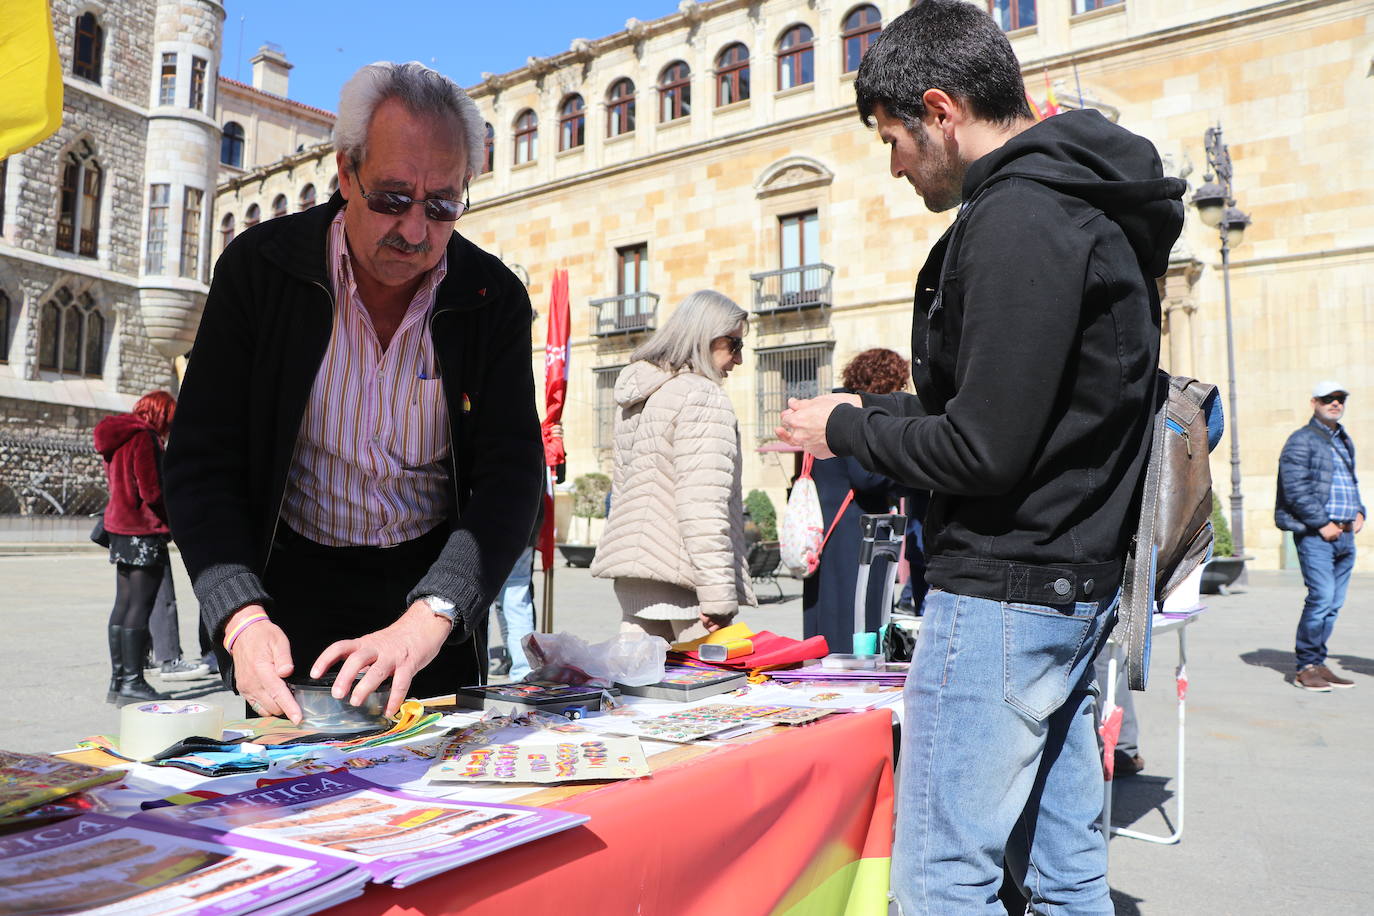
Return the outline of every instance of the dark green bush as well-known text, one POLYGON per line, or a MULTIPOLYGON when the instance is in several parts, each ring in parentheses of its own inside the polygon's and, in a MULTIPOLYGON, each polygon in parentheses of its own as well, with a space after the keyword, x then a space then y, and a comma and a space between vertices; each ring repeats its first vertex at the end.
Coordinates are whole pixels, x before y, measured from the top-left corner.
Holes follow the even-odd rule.
POLYGON ((1233 542, 1232 535, 1219 498, 1214 492, 1212 496, 1212 511, 1210 519, 1214 530, 1215 539, 1213 552, 1215 556, 1233 556, 1233 542))
POLYGON ((774 541, 778 540, 776 510, 769 496, 761 490, 755 489, 749 492, 744 501, 745 509, 759 529, 762 540, 767 541, 774 541))

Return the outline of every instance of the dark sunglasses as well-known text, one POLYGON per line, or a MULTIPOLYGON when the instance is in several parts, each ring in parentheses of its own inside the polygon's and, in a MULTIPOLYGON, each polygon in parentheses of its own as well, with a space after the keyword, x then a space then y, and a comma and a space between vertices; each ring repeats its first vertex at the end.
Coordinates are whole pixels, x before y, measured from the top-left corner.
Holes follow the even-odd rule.
POLYGON ((729 342, 729 350, 732 355, 741 353, 744 347, 744 338, 730 335, 724 335, 723 338, 729 342))
POLYGON ((1318 399, 1320 403, 1328 405, 1334 402, 1344 404, 1348 395, 1342 394, 1334 394, 1320 397, 1318 399))
POLYGON ((371 211, 387 215, 399 215, 408 211, 411 206, 417 203, 423 204, 425 214, 428 219, 436 221, 456 221, 469 207, 468 192, 465 186, 463 202, 439 198, 432 198, 417 200, 407 195, 389 191, 379 191, 367 192, 363 186, 359 175, 355 167, 355 176, 361 196, 367 201, 367 206, 371 211))

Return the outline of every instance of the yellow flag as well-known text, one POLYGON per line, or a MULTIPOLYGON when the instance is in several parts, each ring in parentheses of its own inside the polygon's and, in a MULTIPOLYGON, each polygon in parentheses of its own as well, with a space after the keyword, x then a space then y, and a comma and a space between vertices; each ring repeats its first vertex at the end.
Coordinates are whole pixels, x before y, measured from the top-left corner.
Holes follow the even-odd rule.
POLYGON ((56 44, 47 0, 4 0, 4 15, 0 17, 0 159, 40 142, 56 131, 61 122, 63 99, 62 67, 56 44))

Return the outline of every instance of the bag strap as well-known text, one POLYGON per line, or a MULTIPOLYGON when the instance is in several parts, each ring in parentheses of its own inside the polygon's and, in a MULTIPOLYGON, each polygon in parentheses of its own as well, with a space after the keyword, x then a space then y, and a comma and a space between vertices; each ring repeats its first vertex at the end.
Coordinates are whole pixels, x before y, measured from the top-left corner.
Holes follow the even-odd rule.
POLYGON ((825 546, 846 510, 852 501, 854 496, 854 491, 851 489, 846 495, 831 523, 825 535, 817 552, 818 557, 823 551, 825 546))

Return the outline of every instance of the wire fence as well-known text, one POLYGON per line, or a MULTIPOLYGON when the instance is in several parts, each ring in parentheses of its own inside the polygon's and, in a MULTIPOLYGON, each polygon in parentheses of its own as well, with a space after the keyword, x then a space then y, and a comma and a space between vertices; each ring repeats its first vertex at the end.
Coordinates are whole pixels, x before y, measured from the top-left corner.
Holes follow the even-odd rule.
POLYGON ((88 446, 80 446, 66 440, 42 437, 21 437, 0 433, 0 516, 81 516, 99 512, 109 500, 103 460, 88 446))

